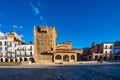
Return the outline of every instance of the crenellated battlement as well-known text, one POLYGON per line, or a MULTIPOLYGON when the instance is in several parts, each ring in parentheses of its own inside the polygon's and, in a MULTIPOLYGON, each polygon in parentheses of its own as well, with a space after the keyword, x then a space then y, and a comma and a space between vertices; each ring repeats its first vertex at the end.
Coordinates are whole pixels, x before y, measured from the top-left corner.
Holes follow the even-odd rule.
POLYGON ((52 26, 48 27, 48 25, 42 25, 38 27, 36 26, 34 26, 34 30, 38 32, 40 32, 47 31, 45 32, 51 31, 55 31, 55 27, 52 26))

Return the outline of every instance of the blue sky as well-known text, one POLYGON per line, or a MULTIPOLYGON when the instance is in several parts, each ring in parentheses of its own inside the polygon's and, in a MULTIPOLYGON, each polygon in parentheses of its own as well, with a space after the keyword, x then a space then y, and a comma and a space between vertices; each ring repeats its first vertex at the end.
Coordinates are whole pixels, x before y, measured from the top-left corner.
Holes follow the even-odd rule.
POLYGON ((25 42, 33 41, 33 27, 34 25, 38 26, 43 24, 51 26, 55 26, 55 27, 57 31, 57 43, 61 43, 65 41, 71 41, 73 44, 73 48, 79 48, 86 47, 90 47, 92 42, 100 43, 105 42, 112 42, 118 40, 120 40, 120 1, 118 0, 0 0, 0 31, 4 33, 10 32, 15 30, 23 39, 25 42))

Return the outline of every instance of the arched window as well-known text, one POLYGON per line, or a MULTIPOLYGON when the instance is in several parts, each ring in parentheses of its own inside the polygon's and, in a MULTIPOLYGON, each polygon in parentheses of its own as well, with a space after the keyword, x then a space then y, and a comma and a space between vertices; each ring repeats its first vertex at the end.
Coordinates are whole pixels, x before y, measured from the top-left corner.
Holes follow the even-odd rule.
POLYGON ((22 60, 22 58, 20 58, 20 63, 22 60))
POLYGON ((2 62, 3 62, 3 58, 0 59, 1 61, 2 62))
POLYGON ((11 57, 10 62, 13 62, 13 59, 11 57))
POLYGON ((5 62, 8 62, 8 60, 9 59, 5 58, 5 62))
POLYGON ((34 58, 30 58, 28 59, 32 62, 36 62, 34 60, 34 58))
POLYGON ((15 59, 15 63, 16 62, 19 60, 15 59))
POLYGON ((56 60, 61 60, 62 59, 61 55, 56 55, 56 60))
POLYGON ((75 56, 73 55, 71 55, 71 60, 75 60, 75 56))

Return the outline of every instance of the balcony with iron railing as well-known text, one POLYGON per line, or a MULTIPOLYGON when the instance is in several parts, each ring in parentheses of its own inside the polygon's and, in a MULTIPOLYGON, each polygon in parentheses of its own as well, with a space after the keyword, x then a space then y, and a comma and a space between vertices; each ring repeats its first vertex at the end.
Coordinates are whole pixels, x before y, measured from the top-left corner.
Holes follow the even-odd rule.
POLYGON ((28 49, 24 48, 23 47, 22 51, 26 51, 28 49))
POLYGON ((16 57, 33 57, 33 55, 16 55, 16 57))
POLYGON ((32 49, 28 49, 28 51, 32 51, 32 49))
POLYGON ((15 56, 7 56, 7 58, 18 58, 15 56))
POLYGON ((21 51, 22 50, 18 48, 17 51, 21 51))

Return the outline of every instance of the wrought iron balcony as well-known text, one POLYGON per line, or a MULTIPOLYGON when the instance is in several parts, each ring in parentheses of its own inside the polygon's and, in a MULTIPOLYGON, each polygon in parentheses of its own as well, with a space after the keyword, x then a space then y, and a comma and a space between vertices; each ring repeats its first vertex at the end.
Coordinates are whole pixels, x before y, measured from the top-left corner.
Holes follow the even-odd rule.
POLYGON ((34 56, 28 55, 16 55, 16 57, 32 57, 34 56))

